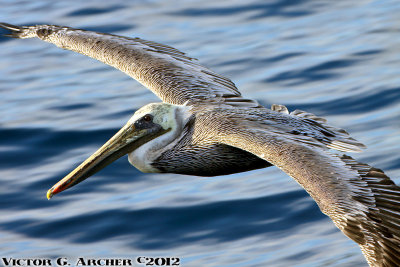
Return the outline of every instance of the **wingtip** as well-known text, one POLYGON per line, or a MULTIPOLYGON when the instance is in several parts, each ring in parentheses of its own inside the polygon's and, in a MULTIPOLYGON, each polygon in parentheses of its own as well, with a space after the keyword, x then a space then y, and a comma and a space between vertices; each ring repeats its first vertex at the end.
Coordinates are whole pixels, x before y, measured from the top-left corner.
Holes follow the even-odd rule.
POLYGON ((2 35, 2 36, 14 38, 19 38, 21 33, 23 32, 23 27, 18 26, 14 25, 8 23, 0 22, 0 28, 7 30, 11 31, 10 32, 2 35))
POLYGON ((21 31, 22 29, 22 27, 18 26, 3 22, 0 22, 0 28, 2 28, 14 31, 21 31))

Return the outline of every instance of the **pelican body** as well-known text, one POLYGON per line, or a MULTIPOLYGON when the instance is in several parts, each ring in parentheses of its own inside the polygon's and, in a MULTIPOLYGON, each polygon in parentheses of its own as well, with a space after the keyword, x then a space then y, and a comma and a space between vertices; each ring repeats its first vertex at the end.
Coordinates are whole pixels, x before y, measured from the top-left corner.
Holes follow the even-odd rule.
POLYGON ((381 170, 359 162, 347 155, 333 153, 330 149, 345 152, 361 152, 365 145, 352 138, 345 130, 329 125, 325 119, 301 110, 290 111, 283 105, 274 105, 269 109, 260 105, 254 100, 243 98, 232 81, 200 65, 197 60, 172 47, 150 41, 53 25, 17 26, 0 22, 0 27, 11 31, 6 36, 17 38, 38 38, 62 48, 86 55, 116 68, 132 77, 154 92, 164 102, 149 104, 139 109, 119 131, 92 155, 48 191, 48 198, 81 182, 122 156, 128 154, 129 162, 138 169, 144 172, 174 173, 207 176, 225 175, 275 165, 292 177, 311 195, 323 213, 329 216, 340 230, 359 245, 370 266, 400 266, 400 188, 381 170))

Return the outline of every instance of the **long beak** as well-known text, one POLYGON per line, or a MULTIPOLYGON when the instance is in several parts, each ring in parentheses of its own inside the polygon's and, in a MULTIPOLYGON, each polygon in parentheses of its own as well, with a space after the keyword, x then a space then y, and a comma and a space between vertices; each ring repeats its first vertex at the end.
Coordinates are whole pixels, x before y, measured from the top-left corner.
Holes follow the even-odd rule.
POLYGON ((124 127, 119 130, 116 134, 92 155, 82 163, 75 169, 52 187, 47 193, 47 198, 49 199, 54 195, 67 189, 81 182, 102 169, 122 156, 134 150, 148 140, 142 140, 148 138, 141 138, 150 133, 146 130, 136 130, 133 123, 127 123, 124 127))

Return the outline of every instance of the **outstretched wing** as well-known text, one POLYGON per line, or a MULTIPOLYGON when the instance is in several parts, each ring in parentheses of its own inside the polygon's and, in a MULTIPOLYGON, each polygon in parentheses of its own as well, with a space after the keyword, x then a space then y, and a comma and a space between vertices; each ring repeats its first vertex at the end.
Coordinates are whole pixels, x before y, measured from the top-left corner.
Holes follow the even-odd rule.
POLYGON ((192 103, 201 101, 225 103, 234 106, 257 107, 258 103, 256 101, 242 98, 240 93, 232 81, 200 65, 197 60, 172 47, 138 38, 132 38, 53 25, 16 26, 5 23, 0 23, 0 27, 12 31, 5 36, 17 38, 39 38, 47 42, 52 43, 61 48, 74 51, 91 57, 116 68, 135 79, 151 90, 166 103, 177 104, 192 103))
MULTIPOLYGON (((304 140, 293 138, 293 133, 283 133, 279 125, 266 121, 265 117, 249 112, 247 118, 242 114, 237 115, 229 111, 219 111, 209 116, 209 121, 204 124, 211 128, 203 129, 203 131, 213 131, 215 141, 247 151, 275 165, 292 177, 307 190, 317 203, 322 211, 331 218, 337 227, 353 240, 359 244, 369 264, 373 266, 400 266, 400 187, 396 186, 382 171, 358 162, 347 156, 339 156, 331 153, 316 139, 312 137, 304 140)), ((347 143, 346 139, 342 139, 343 144, 347 143)), ((354 144, 354 141, 350 139, 349 142, 354 144)))

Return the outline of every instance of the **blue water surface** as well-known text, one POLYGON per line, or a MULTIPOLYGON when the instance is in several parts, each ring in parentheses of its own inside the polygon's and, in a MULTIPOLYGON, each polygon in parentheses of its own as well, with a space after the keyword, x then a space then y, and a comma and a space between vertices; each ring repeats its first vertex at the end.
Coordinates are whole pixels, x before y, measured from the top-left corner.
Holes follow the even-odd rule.
MULTIPOLYGON (((78 186, 48 201, 45 196, 47 190, 99 147, 121 127, 137 109, 147 103, 160 101, 151 92, 127 76, 99 62, 34 39, 20 40, 1 37, 0 45, 0 257, 49 258, 67 257, 73 263, 78 257, 95 258, 135 258, 139 256, 180 257, 183 266, 367 266, 358 246, 336 229, 331 220, 320 212, 316 204, 296 182, 275 167, 227 176, 204 178, 171 174, 144 174, 129 165, 125 156, 78 186)), ((199 59, 206 66, 234 81, 245 97, 257 99, 262 105, 285 104, 290 110, 302 109, 327 118, 331 124, 345 129, 354 137, 368 146, 367 151, 351 156, 384 170, 396 183, 400 183, 400 2, 396 0, 323 1, 255 0, 245 1, 237 0, 225 1, 195 0, 178 2, 161 0, 131 1, 122 0, 112 1, 44 1, 0 0, 0 21, 21 25, 46 23, 62 25, 152 40, 173 46, 199 59)))

